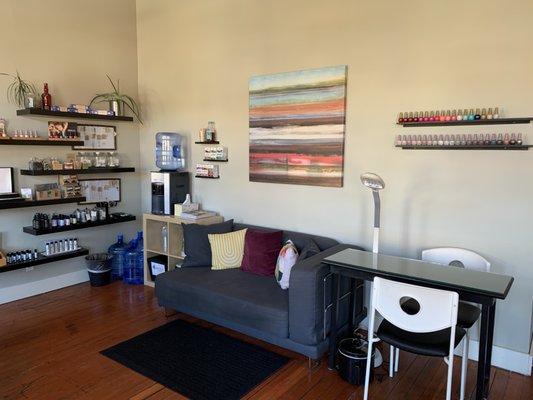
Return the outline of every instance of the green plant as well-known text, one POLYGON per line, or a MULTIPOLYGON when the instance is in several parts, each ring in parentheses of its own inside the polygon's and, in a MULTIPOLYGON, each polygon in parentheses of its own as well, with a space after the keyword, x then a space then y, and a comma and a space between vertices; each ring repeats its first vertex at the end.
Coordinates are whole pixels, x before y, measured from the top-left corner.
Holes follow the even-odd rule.
POLYGON ((142 121, 140 117, 140 110, 137 104, 134 99, 130 96, 122 93, 120 93, 120 81, 118 78, 116 86, 108 74, 107 77, 114 91, 106 93, 98 94, 90 101, 90 106, 94 103, 109 102, 116 101, 120 104, 128 107, 142 125, 142 121))
POLYGON ((25 97, 29 94, 36 94, 36 90, 34 85, 32 83, 24 81, 17 70, 16 75, 5 73, 0 73, 0 75, 11 77, 13 80, 7 88, 7 98, 9 102, 16 104, 22 108, 25 106, 25 97))

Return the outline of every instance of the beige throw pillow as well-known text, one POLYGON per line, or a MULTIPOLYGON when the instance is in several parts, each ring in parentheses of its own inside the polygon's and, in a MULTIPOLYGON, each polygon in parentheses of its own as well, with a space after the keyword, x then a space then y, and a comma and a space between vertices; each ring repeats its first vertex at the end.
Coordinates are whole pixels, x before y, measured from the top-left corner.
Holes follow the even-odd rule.
POLYGON ((208 237, 210 243, 212 255, 212 270, 221 270, 240 267, 243 260, 245 239, 247 229, 244 229, 236 231, 222 234, 209 234, 208 237))

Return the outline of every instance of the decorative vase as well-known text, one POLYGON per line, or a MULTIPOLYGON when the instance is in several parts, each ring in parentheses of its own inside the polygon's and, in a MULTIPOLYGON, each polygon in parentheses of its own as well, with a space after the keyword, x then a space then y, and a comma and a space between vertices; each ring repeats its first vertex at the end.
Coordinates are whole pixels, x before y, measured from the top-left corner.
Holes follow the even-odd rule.
POLYGON ((40 107, 40 105, 38 101, 38 96, 33 93, 28 93, 25 95, 24 102, 24 107, 27 108, 36 108, 40 107))
POLYGON ((109 109, 114 112, 115 115, 118 116, 123 116, 123 105, 121 101, 115 100, 110 100, 109 103, 109 109))

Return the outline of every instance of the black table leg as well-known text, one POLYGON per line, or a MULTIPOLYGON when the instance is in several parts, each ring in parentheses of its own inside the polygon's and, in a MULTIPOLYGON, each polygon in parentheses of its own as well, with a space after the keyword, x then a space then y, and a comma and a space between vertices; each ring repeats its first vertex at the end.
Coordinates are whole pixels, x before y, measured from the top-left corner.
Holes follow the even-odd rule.
POLYGON ((340 276, 334 272, 332 275, 332 297, 331 318, 331 322, 329 338, 329 356, 328 365, 329 369, 334 370, 335 368, 335 362, 337 347, 337 332, 338 310, 338 304, 339 296, 340 276))
POLYGON ((495 302, 493 301, 490 305, 486 304, 482 305, 481 321, 480 328, 480 335, 477 377, 476 400, 483 400, 488 398, 492 349, 493 334, 494 328, 495 302))

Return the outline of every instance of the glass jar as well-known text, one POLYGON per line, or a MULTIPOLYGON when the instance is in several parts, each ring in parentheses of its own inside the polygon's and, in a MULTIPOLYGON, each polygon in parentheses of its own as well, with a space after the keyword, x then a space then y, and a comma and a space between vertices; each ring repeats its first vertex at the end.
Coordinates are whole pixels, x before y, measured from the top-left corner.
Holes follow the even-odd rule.
POLYGON ((39 108, 40 106, 39 102, 39 98, 36 94, 32 93, 27 93, 24 98, 24 104, 25 108, 39 108))
POLYGON ((103 168, 107 167, 107 153, 103 152, 96 152, 95 155, 95 161, 94 166, 98 168, 103 168))
POLYGON ((109 168, 110 167, 119 167, 120 165, 120 160, 117 153, 114 151, 110 152, 109 152, 108 156, 108 160, 107 160, 109 168))

